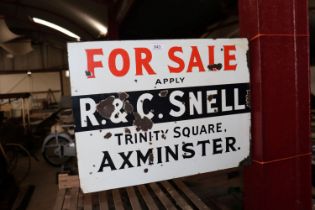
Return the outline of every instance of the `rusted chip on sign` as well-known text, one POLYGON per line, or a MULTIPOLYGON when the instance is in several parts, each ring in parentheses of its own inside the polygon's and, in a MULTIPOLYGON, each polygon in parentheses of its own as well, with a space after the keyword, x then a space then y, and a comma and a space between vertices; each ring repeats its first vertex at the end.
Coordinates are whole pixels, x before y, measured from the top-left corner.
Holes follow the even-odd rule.
POLYGON ((134 112, 133 114, 134 116, 134 120, 133 124, 136 126, 136 130, 138 131, 143 130, 143 131, 147 131, 153 127, 153 121, 149 119, 149 118, 145 116, 142 119, 138 112, 134 112))
POLYGON ((107 119, 111 119, 110 118, 112 114, 115 110, 115 105, 114 107, 113 102, 115 98, 114 96, 110 96, 105 99, 99 102, 99 103, 96 108, 97 112, 103 117, 107 119))
POLYGON ((168 90, 162 90, 159 92, 159 96, 162 97, 166 97, 168 94, 168 90))
POLYGON ((113 133, 110 132, 106 133, 104 137, 105 139, 109 139, 112 135, 112 134, 113 133))
POLYGON ((211 64, 207 66, 210 71, 218 71, 222 69, 222 64, 220 63, 216 64, 211 64))

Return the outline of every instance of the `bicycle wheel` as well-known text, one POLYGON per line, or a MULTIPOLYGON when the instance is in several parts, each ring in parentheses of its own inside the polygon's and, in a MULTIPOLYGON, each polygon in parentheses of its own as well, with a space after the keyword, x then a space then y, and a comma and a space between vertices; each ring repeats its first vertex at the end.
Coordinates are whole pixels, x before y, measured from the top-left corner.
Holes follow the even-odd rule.
POLYGON ((63 147, 71 142, 70 140, 60 136, 53 136, 45 143, 43 153, 44 160, 45 159, 50 165, 55 166, 60 166, 69 160, 72 157, 66 156, 63 153, 63 147))
POLYGON ((8 163, 8 172, 14 176, 17 184, 20 184, 28 175, 30 171, 31 167, 31 156, 27 149, 21 145, 13 143, 9 143, 5 145, 5 148, 6 156, 8 163))

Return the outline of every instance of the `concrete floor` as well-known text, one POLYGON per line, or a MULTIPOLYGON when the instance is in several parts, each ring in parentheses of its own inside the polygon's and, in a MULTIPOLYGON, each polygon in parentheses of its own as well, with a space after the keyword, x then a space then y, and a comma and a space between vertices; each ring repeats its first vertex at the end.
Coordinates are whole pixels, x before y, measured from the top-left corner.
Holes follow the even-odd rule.
POLYGON ((56 174, 59 169, 51 166, 42 158, 41 154, 37 154, 39 161, 32 159, 31 171, 27 178, 23 181, 22 186, 33 185, 35 186, 34 192, 28 205, 27 210, 49 210, 53 209, 55 201, 58 188, 57 189, 56 174))

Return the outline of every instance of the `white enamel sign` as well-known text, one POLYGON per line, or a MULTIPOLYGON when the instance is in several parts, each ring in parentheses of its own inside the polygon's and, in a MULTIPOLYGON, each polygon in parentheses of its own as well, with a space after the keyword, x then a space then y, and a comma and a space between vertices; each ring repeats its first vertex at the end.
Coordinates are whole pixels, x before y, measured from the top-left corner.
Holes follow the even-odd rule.
POLYGON ((249 70, 247 64, 248 41, 244 39, 192 39, 190 40, 157 40, 135 41, 107 41, 72 43, 68 44, 68 52, 72 95, 76 129, 75 135, 81 188, 86 193, 142 184, 230 168, 238 166, 240 162, 249 156, 250 138, 249 79, 249 70))

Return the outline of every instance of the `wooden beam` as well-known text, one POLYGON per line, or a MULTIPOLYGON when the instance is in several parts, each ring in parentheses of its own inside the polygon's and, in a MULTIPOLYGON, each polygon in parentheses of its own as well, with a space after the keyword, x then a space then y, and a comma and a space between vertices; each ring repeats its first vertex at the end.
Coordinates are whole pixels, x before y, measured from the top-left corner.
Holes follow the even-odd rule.
POLYGON ((30 93, 28 92, 22 92, 18 93, 14 93, 0 94, 0 99, 4 99, 19 98, 26 98, 30 97, 30 93))
POLYGON ((79 176, 77 175, 60 174, 59 174, 58 177, 58 184, 59 190, 62 189, 68 188, 79 187, 80 185, 79 176))
POLYGON ((32 74, 35 73, 42 73, 55 72, 59 72, 68 70, 68 67, 64 66, 64 67, 49 68, 43 69, 32 69, 16 70, 0 70, 0 75, 3 74, 25 74, 30 71, 32 74))

